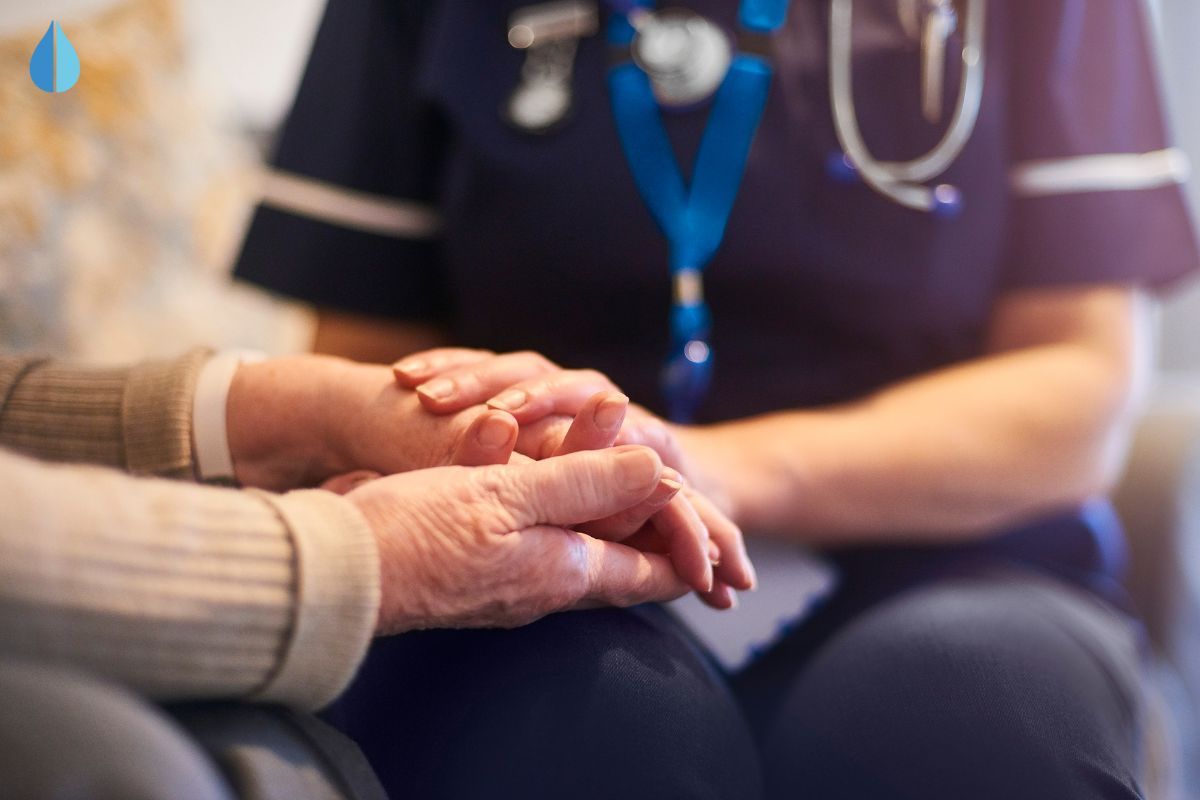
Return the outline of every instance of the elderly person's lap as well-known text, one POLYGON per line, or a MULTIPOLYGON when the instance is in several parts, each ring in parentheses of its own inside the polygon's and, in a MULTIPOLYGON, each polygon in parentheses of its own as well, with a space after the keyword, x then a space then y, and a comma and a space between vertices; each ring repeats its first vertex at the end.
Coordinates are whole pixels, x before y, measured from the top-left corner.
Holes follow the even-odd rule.
POLYGON ((356 682, 329 715, 358 742, 388 788, 410 798, 440 797, 603 798, 629 797, 754 798, 761 796, 761 777, 751 735, 735 700, 715 671, 660 608, 642 607, 631 610, 603 610, 558 614, 517 630, 418 632, 376 642, 356 682))

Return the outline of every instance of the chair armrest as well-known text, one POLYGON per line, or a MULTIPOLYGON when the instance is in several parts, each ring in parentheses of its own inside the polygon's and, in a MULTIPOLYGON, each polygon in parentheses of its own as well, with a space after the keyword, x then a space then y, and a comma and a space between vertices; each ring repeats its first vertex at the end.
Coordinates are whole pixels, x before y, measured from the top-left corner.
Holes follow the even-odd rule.
MULTIPOLYGON (((1146 413, 1135 434, 1125 472, 1112 497, 1128 534, 1131 560, 1126 584, 1144 620, 1155 651, 1179 667, 1190 664, 1193 671, 1200 672, 1200 375, 1165 375, 1153 393, 1146 413)), ((1200 688, 1200 674, 1184 679, 1200 688)))

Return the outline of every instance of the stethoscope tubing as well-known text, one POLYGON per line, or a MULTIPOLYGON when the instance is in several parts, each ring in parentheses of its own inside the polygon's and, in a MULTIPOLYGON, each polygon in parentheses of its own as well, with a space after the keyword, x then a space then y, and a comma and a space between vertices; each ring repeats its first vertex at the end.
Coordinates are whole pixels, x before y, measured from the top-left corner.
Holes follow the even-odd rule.
POLYGON ((981 108, 986 71, 985 51, 987 0, 968 0, 962 55, 964 69, 952 122, 941 140, 931 151, 916 159, 900 162, 879 161, 872 156, 862 136, 853 95, 853 0, 831 0, 830 25, 830 86, 835 130, 841 148, 863 180, 877 191, 905 206, 916 210, 931 211, 935 205, 934 190, 924 185, 946 172, 962 153, 974 132, 981 108))

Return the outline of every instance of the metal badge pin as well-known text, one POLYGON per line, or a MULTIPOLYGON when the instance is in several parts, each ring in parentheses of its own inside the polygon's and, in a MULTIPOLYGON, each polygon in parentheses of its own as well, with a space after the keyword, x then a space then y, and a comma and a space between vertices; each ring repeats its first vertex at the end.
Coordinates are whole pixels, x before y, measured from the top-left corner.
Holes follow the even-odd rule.
POLYGON ((507 101, 504 116, 511 124, 529 133, 547 133, 566 118, 572 106, 571 84, 578 41, 597 32, 599 23, 596 4, 579 0, 559 0, 518 9, 510 17, 507 39, 512 48, 526 51, 519 82, 507 101))
POLYGON ((732 49, 727 35, 720 27, 695 13, 684 9, 669 9, 642 16, 634 22, 637 31, 631 50, 634 62, 650 76, 655 98, 664 106, 683 107, 695 105, 711 96, 721 84, 732 62, 732 49))
POLYGON ((925 119, 931 123, 941 122, 943 116, 944 88, 947 44, 950 37, 957 28, 957 15, 952 0, 933 0, 927 9, 921 34, 922 68, 922 108, 925 119))

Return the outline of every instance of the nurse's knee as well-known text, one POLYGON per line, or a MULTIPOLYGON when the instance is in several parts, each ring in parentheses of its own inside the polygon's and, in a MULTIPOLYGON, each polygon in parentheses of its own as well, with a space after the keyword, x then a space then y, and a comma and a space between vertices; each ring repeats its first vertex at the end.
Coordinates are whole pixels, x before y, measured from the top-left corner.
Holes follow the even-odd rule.
POLYGON ((181 800, 228 800, 228 789, 207 757, 168 719, 152 707, 121 690, 68 670, 24 663, 0 662, 0 773, 5 797, 84 797, 101 799, 169 797, 181 800))
POLYGON ((1117 616, 1045 581, 1017 578, 1012 581, 966 581, 910 592, 866 613, 821 649, 793 688, 767 742, 769 769, 776 781, 839 784, 899 797, 1134 797, 1137 724, 1136 656, 1129 631, 1117 616))

